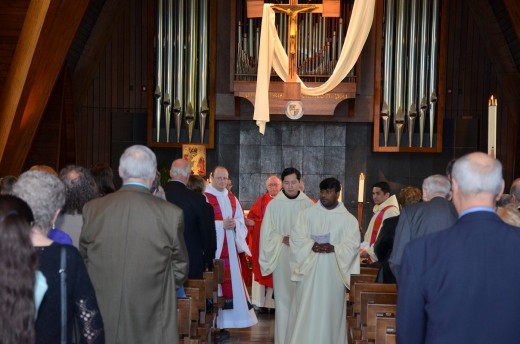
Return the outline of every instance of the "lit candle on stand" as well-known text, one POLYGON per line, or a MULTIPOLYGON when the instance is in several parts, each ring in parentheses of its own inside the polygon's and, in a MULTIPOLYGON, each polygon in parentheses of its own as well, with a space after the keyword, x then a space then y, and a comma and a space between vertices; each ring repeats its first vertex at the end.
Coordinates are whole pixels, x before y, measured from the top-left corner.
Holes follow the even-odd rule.
POLYGON ((497 99, 492 95, 488 103, 488 154, 496 158, 497 153, 496 140, 497 116, 497 99))
POLYGON ((365 177, 363 173, 361 173, 359 177, 358 201, 358 222, 359 228, 361 231, 362 227, 362 219, 363 209, 364 193, 364 189, 365 177))
POLYGON ((363 173, 361 173, 359 177, 359 183, 358 198, 358 202, 362 203, 364 200, 364 186, 365 178, 363 173))

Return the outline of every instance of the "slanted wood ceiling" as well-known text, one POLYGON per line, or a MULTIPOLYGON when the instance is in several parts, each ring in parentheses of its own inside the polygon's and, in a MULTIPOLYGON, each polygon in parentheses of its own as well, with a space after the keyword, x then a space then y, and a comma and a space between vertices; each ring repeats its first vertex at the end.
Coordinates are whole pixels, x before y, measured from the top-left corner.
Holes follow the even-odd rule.
MULTIPOLYGON (((52 89, 68 53, 69 64, 74 68, 77 61, 81 59, 80 53, 89 33, 84 31, 72 41, 84 15, 90 16, 91 26, 98 16, 102 16, 105 10, 112 11, 108 6, 103 7, 105 0, 84 0, 70 1, 48 0, 1 0, 0 5, 0 175, 19 173, 32 142, 33 137, 48 100, 50 91, 43 92, 41 88, 52 89), (31 20, 41 25, 40 31, 27 32, 34 41, 19 41, 30 6, 41 9, 39 13, 33 10, 31 20), (16 48, 21 44, 34 50, 27 65, 23 66, 23 58, 15 56, 16 48), (16 75, 14 69, 27 68, 24 80, 9 78, 10 75, 16 75), (12 101, 12 94, 5 96, 17 87, 15 104, 10 104, 10 111, 5 109, 6 101, 12 101), (45 78, 45 80, 34 80, 34 78, 45 78), (26 108, 30 100, 31 109, 26 108), (21 128, 22 117, 25 126, 21 128), (43 13, 45 18, 37 17, 43 13), (75 60, 71 64, 70 57, 75 60), (92 6, 87 9, 89 2, 92 6), (69 50, 71 43, 73 48, 69 50)), ((503 0, 498 5, 504 8, 508 18, 498 13, 497 21, 506 40, 516 65, 520 71, 520 53, 518 49, 520 38, 520 0, 503 0)), ((491 6, 496 6, 498 2, 491 0, 487 0, 491 6)), ((111 0, 111 4, 119 2, 111 0)))
POLYGON ((8 50, 2 54, 0 65, 7 70, 1 84, 0 106, 0 175, 12 174, 16 175, 20 173, 54 85, 61 70, 71 44, 90 0, 65 1, 57 0, 18 1, 2 1, 2 15, 18 17, 14 22, 5 17, 0 20, 0 32, 7 32, 7 41, 14 45, 4 47, 8 50))
POLYGON ((0 94, 4 86, 14 53, 22 28, 30 1, 31 0, 21 0, 17 1, 0 1, 0 94))

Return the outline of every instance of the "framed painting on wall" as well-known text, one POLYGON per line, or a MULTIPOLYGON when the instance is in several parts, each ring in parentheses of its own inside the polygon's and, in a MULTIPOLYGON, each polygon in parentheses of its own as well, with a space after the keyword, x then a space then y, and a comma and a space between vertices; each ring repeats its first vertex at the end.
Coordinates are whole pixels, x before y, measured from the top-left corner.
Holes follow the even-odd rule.
POLYGON ((190 164, 193 174, 198 175, 202 177, 206 176, 206 149, 205 145, 201 144, 182 144, 182 153, 183 159, 187 160, 190 164))

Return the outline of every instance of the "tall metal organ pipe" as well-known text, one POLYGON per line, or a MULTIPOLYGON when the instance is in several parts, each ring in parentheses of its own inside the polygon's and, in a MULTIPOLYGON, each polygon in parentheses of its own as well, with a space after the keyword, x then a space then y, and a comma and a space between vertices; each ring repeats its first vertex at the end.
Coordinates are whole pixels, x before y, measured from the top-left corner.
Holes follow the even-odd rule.
POLYGON ((199 90, 198 94, 199 98, 198 104, 199 108, 198 112, 199 120, 199 129, 201 138, 200 142, 204 143, 205 126, 207 117, 209 113, 208 94, 207 80, 208 76, 208 25, 209 27, 208 18, 208 0, 200 0, 200 33, 199 40, 200 38, 199 47, 199 69, 198 73, 199 81, 199 90))
POLYGON ((393 105, 392 100, 392 94, 391 83, 393 80, 393 56, 392 52, 394 43, 394 24, 395 18, 394 14, 395 8, 394 0, 387 0, 385 3, 385 34, 384 57, 384 66, 383 89, 383 97, 381 114, 384 136, 384 146, 388 146, 388 141, 390 122, 392 115, 391 109, 393 105))
POLYGON ((418 7, 417 0, 411 0, 410 13, 408 47, 408 83, 407 104, 409 104, 407 114, 408 138, 409 147, 412 147, 414 129, 417 116, 417 77, 416 73, 417 53, 417 15, 418 7))
POLYGON ((431 28, 430 49, 429 87, 430 102, 429 117, 430 147, 433 147, 433 134, 435 114, 435 109, 437 101, 436 85, 437 65, 437 56, 438 38, 437 40, 438 27, 439 7, 438 0, 432 0, 431 28))

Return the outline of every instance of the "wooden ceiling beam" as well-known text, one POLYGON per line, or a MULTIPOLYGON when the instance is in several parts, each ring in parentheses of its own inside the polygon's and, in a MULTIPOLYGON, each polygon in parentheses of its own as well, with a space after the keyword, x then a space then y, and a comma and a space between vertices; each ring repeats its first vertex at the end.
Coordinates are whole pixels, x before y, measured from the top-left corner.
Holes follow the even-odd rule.
POLYGON ((126 3, 122 0, 106 0, 98 18, 84 48, 73 73, 73 84, 74 100, 75 104, 82 104, 86 96, 94 78, 101 60, 105 55, 106 48, 112 37, 115 29, 123 12, 122 8, 126 3))
POLYGON ((516 34, 518 40, 520 40, 520 3, 516 0, 503 0, 504 5, 506 8, 508 12, 510 20, 516 34))
POLYGON ((29 6, 16 50, 10 68, 0 101, 0 175, 16 175, 20 173, 54 85, 64 62, 70 46, 87 8, 89 0, 64 1, 59 0, 32 0, 29 6))

